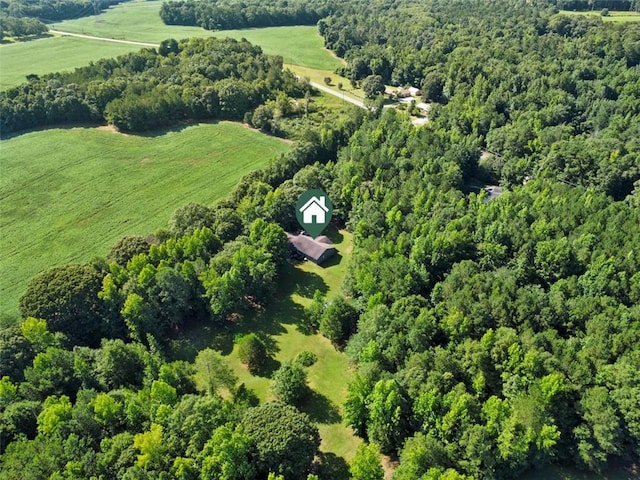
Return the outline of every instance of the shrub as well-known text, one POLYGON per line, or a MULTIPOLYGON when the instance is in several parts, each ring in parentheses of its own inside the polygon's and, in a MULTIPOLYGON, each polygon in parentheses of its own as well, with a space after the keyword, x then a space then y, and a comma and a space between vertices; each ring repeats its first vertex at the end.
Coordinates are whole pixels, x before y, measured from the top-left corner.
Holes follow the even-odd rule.
POLYGON ((239 347, 239 355, 242 363, 248 366, 250 372, 254 373, 260 369, 264 365, 267 358, 267 351, 264 343, 256 334, 252 333, 241 338, 238 343, 239 347))
POLYGON ((294 362, 304 367, 309 367, 316 363, 318 357, 314 353, 307 351, 302 351, 295 358, 294 362))

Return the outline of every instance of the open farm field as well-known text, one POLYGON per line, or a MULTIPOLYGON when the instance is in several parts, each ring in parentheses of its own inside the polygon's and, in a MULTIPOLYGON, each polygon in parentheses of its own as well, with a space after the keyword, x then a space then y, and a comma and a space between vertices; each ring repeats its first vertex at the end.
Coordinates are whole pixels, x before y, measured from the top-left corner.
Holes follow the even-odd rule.
POLYGON ((217 31, 210 31, 195 27, 173 26, 165 25, 159 17, 159 11, 162 1, 136 1, 124 3, 114 7, 99 15, 58 23, 54 26, 58 30, 101 37, 125 40, 158 43, 167 38, 179 39, 196 36, 204 37, 208 36, 244 38, 255 44, 260 45, 267 54, 281 55, 286 62, 318 69, 333 70, 341 65, 340 61, 324 48, 323 41, 318 32, 316 26, 299 26, 217 31))
POLYGON ((124 235, 144 235, 164 226, 175 209, 191 201, 210 204, 228 193, 243 175, 267 164, 270 159, 288 148, 286 143, 230 122, 215 124, 201 124, 148 136, 129 136, 98 128, 53 129, 28 133, 2 141, 2 175, 0 179, 0 229, 2 233, 2 257, 0 261, 0 311, 5 314, 16 314, 19 298, 31 277, 40 271, 58 264, 87 261, 96 256, 104 256, 112 244, 124 235))
POLYGON ((95 60, 112 57, 139 50, 142 46, 118 43, 90 41, 85 39, 58 36, 21 43, 8 44, 0 46, 0 88, 5 89, 26 81, 26 75, 33 74, 40 75, 53 72, 72 70, 86 65, 95 60))

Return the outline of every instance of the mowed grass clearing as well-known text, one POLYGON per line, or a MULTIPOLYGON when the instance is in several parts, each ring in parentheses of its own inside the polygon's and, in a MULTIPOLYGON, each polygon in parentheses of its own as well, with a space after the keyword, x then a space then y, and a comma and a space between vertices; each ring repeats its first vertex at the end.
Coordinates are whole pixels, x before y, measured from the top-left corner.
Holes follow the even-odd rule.
POLYGON ((273 301, 262 311, 252 315, 216 337, 206 325, 188 332, 188 338, 199 349, 209 347, 220 350, 225 354, 239 380, 255 393, 262 402, 276 399, 270 391, 270 375, 284 362, 294 359, 297 354, 306 350, 316 354, 319 360, 307 369, 309 383, 312 393, 301 407, 318 424, 322 440, 321 451, 335 455, 347 461, 351 460, 360 441, 343 422, 342 406, 346 399, 348 383, 353 379, 354 370, 343 353, 339 351, 322 335, 309 333, 305 327, 304 307, 310 303, 316 290, 320 290, 329 298, 339 294, 352 250, 352 235, 348 232, 329 228, 327 234, 334 242, 339 254, 322 267, 309 262, 289 264, 273 301), (252 375, 240 361, 237 348, 232 342, 233 336, 251 332, 267 336, 274 356, 268 367, 259 375, 252 375))
POLYGON ((610 11, 608 16, 601 16, 600 10, 594 11, 577 11, 561 10, 560 14, 573 15, 594 16, 599 17, 605 22, 625 23, 634 22, 640 22, 640 12, 616 11, 610 11))
POLYGON ((85 262, 96 256, 105 256, 110 246, 124 235, 145 235, 167 225, 171 212, 189 202, 211 203, 229 193, 242 176, 267 164, 270 159, 289 148, 282 140, 267 136, 235 123, 222 123, 194 125, 149 136, 129 136, 98 128, 53 129, 28 133, 0 142, 2 173, 0 177, 0 223, 2 255, 0 259, 0 314, 17 314, 18 300, 30 278, 39 272, 55 265, 73 262, 85 262))
POLYGON ((0 88, 5 89, 26 81, 26 75, 31 74, 42 75, 48 73, 60 71, 70 71, 76 68, 81 67, 101 58, 109 58, 135 51, 141 50, 140 46, 107 42, 88 41, 84 39, 68 37, 51 37, 28 42, 8 44, 0 46, 0 88))

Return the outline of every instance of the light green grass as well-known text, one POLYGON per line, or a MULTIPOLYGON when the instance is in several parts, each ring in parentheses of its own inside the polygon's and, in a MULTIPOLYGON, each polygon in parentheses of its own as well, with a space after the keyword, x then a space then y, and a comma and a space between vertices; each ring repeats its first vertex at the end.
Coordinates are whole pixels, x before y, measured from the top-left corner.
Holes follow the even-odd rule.
POLYGON ((305 77, 312 81, 329 88, 335 91, 339 96, 342 95, 361 101, 365 99, 364 91, 360 88, 352 88, 350 80, 337 74, 330 70, 325 70, 289 64, 286 66, 301 77, 305 77), (324 81, 325 76, 331 78, 331 84, 326 85, 324 81), (341 91, 338 87, 338 83, 342 83, 343 88, 341 91))
POLYGON ((560 12, 561 14, 572 15, 595 16, 599 17, 605 22, 625 23, 632 22, 640 22, 640 12, 611 11, 610 11, 608 16, 604 17, 600 15, 600 11, 575 11, 561 10, 560 12))
POLYGON ((324 48, 323 40, 314 26, 273 27, 260 29, 230 30, 213 32, 196 27, 170 26, 163 24, 159 16, 161 1, 134 1, 120 4, 111 8, 99 15, 54 24, 57 30, 86 34, 95 36, 127 40, 158 43, 167 38, 179 39, 196 36, 232 37, 237 39, 244 38, 255 44, 260 45, 267 54, 280 55, 289 63, 321 69, 333 70, 341 65, 340 61, 324 48))
POLYGON ((84 17, 74 20, 69 20, 53 24, 52 29, 101 37, 143 42, 158 43, 167 38, 174 38, 179 39, 197 36, 202 37, 212 36, 212 32, 198 27, 168 26, 163 23, 159 16, 159 11, 163 1, 153 1, 135 0, 137 1, 125 2, 111 7, 99 15, 84 17))
POLYGON ((255 393, 262 402, 275 399, 269 388, 270 382, 269 375, 283 362, 291 360, 300 352, 306 350, 316 354, 319 360, 308 369, 309 385, 313 393, 301 408, 318 423, 322 440, 321 451, 331 453, 348 461, 352 459, 360 440, 342 423, 342 406, 346 398, 348 384, 351 380, 354 372, 345 355, 335 349, 327 339, 318 334, 306 332, 304 307, 310 303, 316 289, 320 290, 329 298, 339 293, 351 253, 352 237, 348 232, 329 229, 328 233, 339 251, 339 255, 330 260, 324 268, 309 262, 288 265, 275 299, 261 312, 250 316, 223 334, 213 339, 206 326, 190 331, 188 336, 192 343, 199 349, 211 346, 227 355, 229 362, 240 381, 255 393), (251 332, 268 336, 275 358, 261 375, 252 375, 240 361, 236 347, 231 343, 233 336, 251 332))
POLYGON ((234 123, 223 122, 218 124, 203 124, 165 132, 156 136, 130 136, 94 128, 53 129, 28 133, 0 142, 2 173, 0 177, 0 230, 1 234, 0 281, 0 313, 16 314, 18 299, 31 277, 40 271, 58 264, 89 261, 92 257, 106 255, 108 248, 124 235, 144 235, 164 226, 175 209, 191 201, 209 204, 227 194, 244 174, 264 165, 277 154, 288 149, 287 144, 234 123))
POLYGON ((229 30, 214 32, 217 37, 245 38, 252 43, 261 46, 264 52, 268 54, 283 56, 284 63, 308 67, 316 69, 333 71, 342 65, 341 61, 328 50, 324 48, 324 43, 315 26, 295 26, 291 27, 274 27, 259 29, 229 30))
POLYGON ((139 50, 141 46, 114 43, 90 41, 78 38, 64 37, 53 37, 26 42, 9 44, 0 46, 0 88, 4 89, 26 81, 25 76, 32 73, 40 75, 58 71, 66 71, 87 65, 90 61, 94 61, 102 58, 108 58, 139 50))

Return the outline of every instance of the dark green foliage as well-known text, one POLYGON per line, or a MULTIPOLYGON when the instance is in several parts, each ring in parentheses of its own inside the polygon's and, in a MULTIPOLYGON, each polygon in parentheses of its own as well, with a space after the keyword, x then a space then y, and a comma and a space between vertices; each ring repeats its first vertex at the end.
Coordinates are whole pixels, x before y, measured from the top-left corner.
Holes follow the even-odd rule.
POLYGON ((105 309, 98 297, 105 272, 93 265, 81 265, 71 264, 52 268, 38 275, 31 280, 26 291, 20 300, 20 310, 23 317, 32 317, 45 319, 49 328, 52 332, 61 332, 74 344, 95 345, 107 328, 105 317, 105 309))
POLYGON ((245 432, 255 443, 258 450, 260 470, 265 474, 271 472, 282 474, 286 480, 302 479, 309 469, 320 444, 320 438, 317 428, 311 422, 308 416, 300 412, 294 407, 278 402, 271 402, 248 410, 242 421, 245 432))
POLYGON ((259 371, 266 361, 267 359, 267 351, 264 343, 255 333, 250 333, 241 338, 238 343, 238 352, 242 363, 246 365, 252 373, 259 371))
POLYGON ((125 266, 128 261, 136 255, 139 254, 148 252, 150 245, 150 243, 142 237, 138 236, 125 236, 112 246, 107 256, 108 261, 117 263, 122 266, 125 266))
POLYGON ((294 25, 313 25, 330 11, 331 1, 307 1, 295 0, 284 4, 280 3, 267 5, 257 0, 242 2, 228 1, 212 3, 200 0, 185 0, 187 1, 164 2, 160 11, 160 16, 166 25, 185 25, 198 26, 211 30, 219 30, 294 25))
POLYGON ((203 227, 211 228, 215 221, 215 214, 213 210, 203 205, 192 202, 174 211, 169 222, 169 232, 175 237, 181 237, 203 227))
POLYGON ((101 385, 107 390, 123 387, 137 387, 141 386, 144 375, 144 352, 140 345, 132 344, 126 344, 120 339, 103 341, 101 350, 96 359, 96 376, 101 385))
POLYGON ((309 367, 316 363, 317 359, 317 355, 312 352, 306 351, 302 351, 295 356, 294 362, 304 367, 309 367))
POLYGON ((365 78, 362 82, 362 88, 365 93, 366 98, 372 99, 385 92, 385 87, 383 78, 379 75, 370 75, 365 78))
POLYGON ((272 376, 271 390, 280 401, 292 405, 299 405, 309 393, 309 388, 307 384, 307 375, 303 366, 295 362, 283 364, 272 376))
POLYGON ((17 38, 34 35, 38 35, 48 31, 48 27, 38 19, 34 18, 9 16, 5 14, 5 10, 3 8, 0 17, 0 33, 2 37, 8 36, 17 38))
POLYGON ((83 0, 61 0, 49 1, 41 0, 37 1, 21 0, 17 0, 2 5, 0 11, 4 15, 8 15, 5 20, 22 20, 22 21, 39 19, 49 22, 98 14, 102 10, 107 8, 112 5, 116 5, 127 0, 96 0, 89 7, 83 0))
POLYGON ((35 354, 31 345, 27 339, 22 334, 18 327, 9 327, 0 330, 0 378, 7 376, 14 380, 21 380, 23 377, 23 371, 31 362, 35 354))
POLYGON ((358 314, 354 307, 341 296, 334 298, 325 305, 319 323, 319 331, 327 338, 335 344, 339 345, 348 339, 355 329, 358 314))

